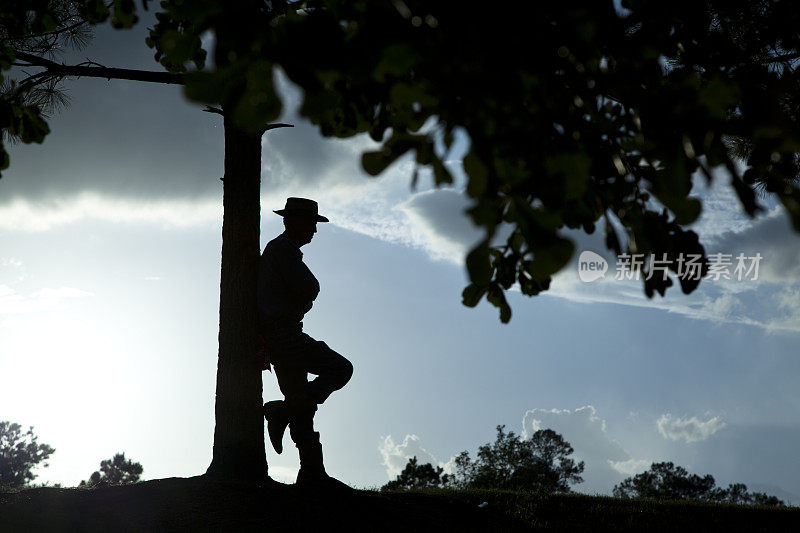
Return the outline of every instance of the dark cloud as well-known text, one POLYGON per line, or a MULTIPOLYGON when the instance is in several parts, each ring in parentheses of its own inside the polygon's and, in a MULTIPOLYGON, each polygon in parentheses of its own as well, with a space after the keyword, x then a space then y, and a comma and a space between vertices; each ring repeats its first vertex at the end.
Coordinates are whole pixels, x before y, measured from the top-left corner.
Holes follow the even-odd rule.
MULTIPOLYGON (((49 121, 52 130, 42 145, 15 145, 11 147, 11 165, 0 182, 0 203, 17 196, 32 200, 58 197, 82 191, 91 191, 125 197, 146 197, 201 196, 219 194, 223 159, 223 134, 220 116, 202 112, 200 106, 188 102, 182 95, 182 87, 137 82, 86 78, 66 80, 64 86, 71 101, 66 108, 54 114, 49 121)), ((117 31, 104 27, 99 29, 93 43, 82 52, 68 54, 64 61, 70 63, 82 62, 88 58, 107 66, 153 70, 163 70, 152 58, 152 51, 143 44, 147 30, 144 22, 131 31, 117 31)))
POLYGON ((316 189, 337 186, 357 186, 370 179, 360 166, 361 153, 373 143, 364 137, 347 140, 323 138, 315 126, 297 117, 288 116, 283 119, 293 124, 293 128, 284 128, 271 131, 264 136, 262 143, 262 178, 264 186, 287 190, 296 189, 316 189))
MULTIPOLYGON (((11 147, 12 164, 0 182, 0 205, 15 197, 33 201, 61 198, 85 191, 91 191, 107 197, 154 199, 220 197, 224 157, 224 134, 221 116, 203 112, 201 106, 186 100, 180 86, 102 79, 72 79, 63 84, 72 102, 50 119, 51 133, 42 145, 16 145, 11 147)), ((374 144, 366 137, 348 140, 322 138, 316 127, 295 115, 300 92, 277 73, 285 105, 282 120, 295 126, 271 131, 263 137, 262 160, 264 190, 288 192, 341 185, 353 185, 368 179, 360 168, 360 153, 374 144)), ((159 71, 163 69, 152 59, 152 51, 144 45, 148 20, 129 31, 115 31, 107 27, 100 28, 93 43, 81 53, 68 54, 64 62, 77 63, 89 58, 103 65, 159 71)))
POLYGON ((415 217, 433 235, 462 249, 466 249, 475 244, 483 234, 482 230, 475 227, 465 212, 472 201, 463 193, 452 189, 436 189, 416 194, 403 204, 403 208, 410 216, 415 217))

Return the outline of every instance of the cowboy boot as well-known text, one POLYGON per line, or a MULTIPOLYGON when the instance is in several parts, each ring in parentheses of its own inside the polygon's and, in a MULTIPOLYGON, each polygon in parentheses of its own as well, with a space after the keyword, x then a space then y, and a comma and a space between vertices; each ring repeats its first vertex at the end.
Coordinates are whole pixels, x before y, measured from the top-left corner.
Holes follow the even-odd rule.
POLYGON ((297 476, 296 485, 301 488, 315 490, 323 490, 347 492, 353 492, 352 488, 344 483, 328 475, 324 469, 321 443, 317 440, 297 445, 300 458, 300 469, 297 476))
POLYGON ((274 400, 264 404, 263 410, 267 423, 267 429, 271 444, 277 453, 281 454, 283 449, 282 444, 283 435, 290 420, 289 410, 284 401, 278 400, 274 400))
POLYGON ((271 443, 278 454, 283 453, 282 441, 286 428, 292 419, 307 416, 312 416, 317 409, 317 405, 315 401, 306 394, 304 393, 286 398, 284 401, 276 400, 265 403, 263 409, 264 415, 267 421, 267 429, 271 443))

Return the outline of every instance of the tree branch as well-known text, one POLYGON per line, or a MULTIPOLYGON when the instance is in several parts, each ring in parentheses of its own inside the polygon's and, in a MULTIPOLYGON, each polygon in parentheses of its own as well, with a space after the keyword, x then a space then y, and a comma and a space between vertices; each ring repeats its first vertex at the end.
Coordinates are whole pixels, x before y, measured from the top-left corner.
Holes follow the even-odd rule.
POLYGON ((29 35, 18 37, 4 37, 0 38, 0 42, 15 41, 21 41, 27 39, 36 39, 51 36, 60 36, 60 35, 73 30, 89 22, 85 20, 79 20, 79 21, 63 28, 42 33, 29 35))
POLYGON ((32 65, 44 68, 50 73, 62 76, 91 77, 113 79, 120 79, 167 84, 184 84, 183 74, 125 69, 76 65, 66 65, 57 63, 35 55, 16 51, 15 57, 26 61, 32 65))
POLYGON ((287 127, 293 127, 293 125, 291 124, 279 123, 275 123, 273 124, 268 125, 265 127, 265 131, 268 131, 272 129, 287 127))
POLYGON ((52 76, 51 74, 45 71, 46 72, 41 72, 29 76, 20 82, 17 92, 18 94, 27 90, 46 79, 52 76))

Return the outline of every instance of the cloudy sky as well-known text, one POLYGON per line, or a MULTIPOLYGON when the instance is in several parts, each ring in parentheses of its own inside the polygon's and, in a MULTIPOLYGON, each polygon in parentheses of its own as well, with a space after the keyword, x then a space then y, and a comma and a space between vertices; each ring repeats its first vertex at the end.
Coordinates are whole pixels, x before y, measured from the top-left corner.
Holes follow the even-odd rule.
MULTIPOLYGON (((608 261, 606 276, 589 284, 579 280, 577 259, 555 279, 551 292, 533 299, 511 292, 512 322, 504 326, 488 303, 469 310, 459 303, 466 280, 462 257, 479 235, 464 215, 463 183, 435 191, 424 178, 415 192, 410 189, 410 163, 402 160, 377 179, 366 176, 359 168, 359 154, 372 145, 368 139, 328 140, 294 113, 301 94, 279 75, 289 128, 272 131, 263 137, 262 246, 282 231, 281 219, 272 213, 290 196, 314 197, 330 220, 303 251, 323 290, 305 322, 306 331, 348 357, 356 366, 352 382, 323 405, 317 417, 330 473, 357 487, 376 487, 398 474, 410 456, 446 466, 456 454, 494 440, 496 424, 525 437, 546 426, 563 434, 586 464, 581 493, 609 493, 614 484, 658 461, 671 460, 698 474, 713 474, 721 486, 738 481, 800 504, 800 419, 800 238, 791 231, 785 214, 765 197, 766 212, 755 222, 744 216, 722 173, 712 187, 697 186, 705 211, 696 228, 710 252, 760 257, 758 279, 707 280, 689 297, 673 289, 663 298, 645 299, 640 282, 615 279, 616 259, 603 250, 602 235, 570 234, 580 251, 595 251, 608 261)), ((223 144, 220 118, 185 100, 177 87, 93 79, 67 81, 70 105, 53 116, 45 144, 12 146, 11 165, 0 182, 0 418, 29 426, 57 450, 37 481, 74 485, 86 477, 119 450, 144 465, 146 479, 203 474, 211 459, 217 345, 223 144)), ((109 66, 156 69, 141 28, 124 33, 101 29, 91 47, 66 58, 74 63, 88 58, 109 66)), ((279 456, 267 450, 272 477, 291 482, 299 462, 292 447, 279 456)), ((280 397, 273 375, 264 373, 265 400, 280 397)), ((459 155, 454 153, 450 168, 460 172, 459 155)))

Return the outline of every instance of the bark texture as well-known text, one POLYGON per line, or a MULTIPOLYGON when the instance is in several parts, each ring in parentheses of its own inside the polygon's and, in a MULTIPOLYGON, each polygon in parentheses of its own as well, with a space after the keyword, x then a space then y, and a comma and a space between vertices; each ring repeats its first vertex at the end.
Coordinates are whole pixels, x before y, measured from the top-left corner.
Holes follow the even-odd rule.
POLYGON ((257 335, 257 280, 260 249, 260 188, 261 132, 254 133, 238 128, 229 117, 224 116, 225 144, 223 200, 222 257, 220 291, 220 321, 215 414, 216 420, 212 462, 207 471, 208 475, 229 479, 256 480, 266 479, 268 473, 264 445, 264 421, 262 413, 262 384, 261 371, 256 363, 257 335))

